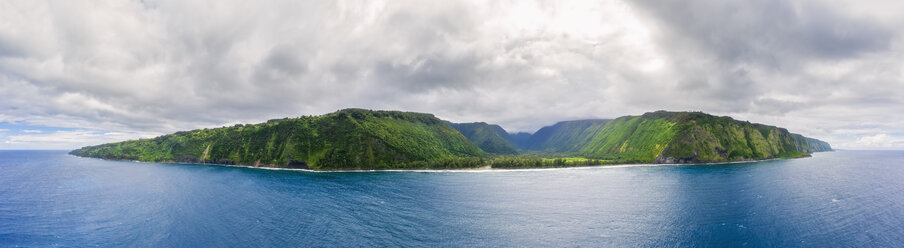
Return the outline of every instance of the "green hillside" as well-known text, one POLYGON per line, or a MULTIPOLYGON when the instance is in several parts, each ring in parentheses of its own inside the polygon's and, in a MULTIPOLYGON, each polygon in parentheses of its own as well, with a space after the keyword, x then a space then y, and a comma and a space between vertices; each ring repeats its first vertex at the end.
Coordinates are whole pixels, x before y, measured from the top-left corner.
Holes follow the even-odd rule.
POLYGON ((374 111, 358 109, 346 109, 331 114, 272 120, 265 123, 180 132, 151 139, 134 140, 86 147, 72 151, 71 154, 88 157, 150 161, 231 164, 278 167, 307 168, 323 170, 344 169, 453 168, 468 168, 481 166, 484 152, 449 125, 429 114, 393 111, 374 111))
POLYGON ((828 143, 789 132, 785 129, 696 112, 652 112, 637 116, 625 116, 610 120, 582 120, 561 122, 542 128, 532 135, 524 133, 511 135, 498 126, 481 122, 458 124, 447 123, 429 114, 393 111, 375 111, 359 109, 347 109, 324 115, 271 120, 265 123, 180 132, 151 139, 134 140, 86 147, 72 151, 73 155, 111 159, 169 162, 228 164, 324 170, 359 169, 427 169, 474 168, 489 165, 500 168, 562 167, 625 163, 702 163, 804 157, 809 153, 832 150, 828 143))
POLYGON ((671 112, 659 111, 637 116, 629 116, 621 117, 609 122, 596 133, 591 135, 590 141, 581 146, 564 152, 573 152, 585 157, 629 162, 678 163, 719 162, 781 158, 786 158, 807 156, 807 153, 832 150, 827 143, 788 132, 786 129, 743 121, 738 121, 728 117, 719 117, 697 112, 671 112))
POLYGON ((476 122, 474 123, 450 123, 450 125, 479 147, 485 152, 497 154, 517 154, 518 150, 517 146, 507 132, 498 125, 492 125, 482 122, 476 122))
POLYGON ((596 119, 598 120, 585 120, 567 121, 559 122, 551 126, 544 127, 540 129, 529 138, 526 146, 526 150, 553 153, 574 152, 585 146, 590 140, 602 130, 609 120, 596 119))

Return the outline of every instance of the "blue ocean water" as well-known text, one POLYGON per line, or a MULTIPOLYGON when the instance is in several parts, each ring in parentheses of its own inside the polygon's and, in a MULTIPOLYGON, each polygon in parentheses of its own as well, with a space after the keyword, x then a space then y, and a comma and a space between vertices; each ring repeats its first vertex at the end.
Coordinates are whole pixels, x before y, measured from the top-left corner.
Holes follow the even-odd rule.
POLYGON ((533 247, 590 246, 629 247, 670 246, 830 247, 845 246, 887 247, 904 245, 904 151, 840 151, 814 154, 813 158, 718 165, 625 166, 546 170, 474 172, 374 172, 328 173, 270 170, 199 165, 144 163, 78 158, 61 151, 0 151, 0 246, 232 247, 285 246, 394 246, 425 247, 434 246, 533 247))

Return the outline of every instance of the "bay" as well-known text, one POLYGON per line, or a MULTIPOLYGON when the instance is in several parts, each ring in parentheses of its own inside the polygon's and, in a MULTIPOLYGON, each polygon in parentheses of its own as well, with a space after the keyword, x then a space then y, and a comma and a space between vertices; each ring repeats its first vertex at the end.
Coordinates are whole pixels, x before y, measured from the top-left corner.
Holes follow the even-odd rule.
POLYGON ((271 246, 537 247, 749 246, 809 247, 848 246, 891 247, 904 245, 904 151, 843 151, 816 153, 812 158, 715 165, 643 165, 508 171, 358 172, 313 172, 257 169, 203 165, 146 163, 81 158, 67 155, 65 151, 0 151, 0 246, 204 247, 271 246))

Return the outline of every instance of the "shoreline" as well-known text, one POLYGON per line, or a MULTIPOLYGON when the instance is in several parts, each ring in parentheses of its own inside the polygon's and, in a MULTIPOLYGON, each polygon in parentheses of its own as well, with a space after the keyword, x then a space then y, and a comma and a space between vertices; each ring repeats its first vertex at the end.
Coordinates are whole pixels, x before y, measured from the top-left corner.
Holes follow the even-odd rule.
POLYGON ((371 170, 318 170, 294 168, 285 168, 261 166, 202 163, 157 162, 150 162, 134 160, 116 159, 110 159, 76 156, 78 155, 67 154, 67 155, 79 158, 95 159, 113 161, 122 161, 142 163, 176 164, 187 165, 202 165, 241 168, 270 170, 287 171, 312 172, 317 173, 352 173, 375 172, 413 172, 434 173, 457 172, 475 173, 480 172, 518 172, 531 171, 554 170, 581 169, 612 168, 638 167, 661 166, 675 166, 714 165, 753 163, 781 160, 811 158, 812 156, 788 158, 774 158, 758 160, 750 160, 723 162, 701 163, 664 163, 660 164, 654 163, 626 164, 593 165, 585 166, 562 167, 550 168, 515 168, 511 169, 505 168, 492 168, 490 165, 477 168, 449 169, 401 169, 371 170))

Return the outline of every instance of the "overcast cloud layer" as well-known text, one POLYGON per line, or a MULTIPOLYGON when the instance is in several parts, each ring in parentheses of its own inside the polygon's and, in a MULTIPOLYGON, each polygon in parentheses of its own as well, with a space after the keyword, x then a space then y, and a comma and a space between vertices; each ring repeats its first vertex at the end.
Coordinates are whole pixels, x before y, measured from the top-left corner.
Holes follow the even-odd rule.
POLYGON ((532 131, 561 120, 619 117, 657 110, 700 111, 784 127, 794 132, 828 141, 838 148, 904 148, 904 14, 904 5, 890 1, 798 1, 776 0, 748 1, 701 0, 683 1, 422 1, 234 1, 224 0, 132 1, 28 1, 0 1, 0 125, 0 149, 43 148, 62 149, 236 123, 257 123, 268 119, 327 113, 350 107, 428 112, 454 122, 482 121, 501 124, 507 131, 532 131))

